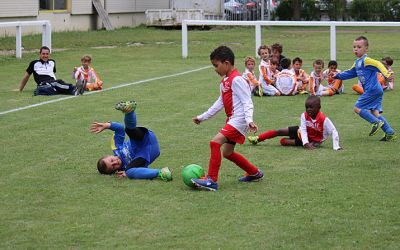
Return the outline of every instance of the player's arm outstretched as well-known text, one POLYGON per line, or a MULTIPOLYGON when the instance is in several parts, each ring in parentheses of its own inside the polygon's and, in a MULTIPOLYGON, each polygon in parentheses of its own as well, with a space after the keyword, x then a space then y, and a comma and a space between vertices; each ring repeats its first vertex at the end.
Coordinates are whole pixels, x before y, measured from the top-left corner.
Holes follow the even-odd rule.
POLYGON ((90 128, 90 130, 91 132, 96 134, 100 133, 106 129, 109 129, 111 125, 111 123, 109 122, 101 123, 103 122, 93 122, 90 128))
POLYGON ((210 118, 216 114, 224 107, 221 96, 219 96, 219 97, 215 102, 207 111, 202 114, 192 118, 192 121, 196 124, 200 124, 201 122, 206 120, 210 118))

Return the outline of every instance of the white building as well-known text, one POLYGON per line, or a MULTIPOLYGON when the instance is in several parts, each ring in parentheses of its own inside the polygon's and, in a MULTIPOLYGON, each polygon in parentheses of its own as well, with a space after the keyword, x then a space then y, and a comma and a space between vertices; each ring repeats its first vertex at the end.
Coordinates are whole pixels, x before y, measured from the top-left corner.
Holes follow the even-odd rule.
MULTIPOLYGON (((41 20, 50 20, 52 27, 52 31, 65 31, 78 30, 82 31, 94 29, 101 29, 103 26, 102 21, 96 11, 91 0, 18 0, 10 1, 2 0, 0 3, 0 22, 24 21, 41 20)), ((171 0, 99 0, 107 13, 113 28, 126 27, 133 27, 146 22, 145 17, 145 10, 150 9, 166 9, 170 8, 171 0)), ((23 34, 36 33, 41 33, 42 27, 23 27, 23 34)), ((15 28, 0 28, 0 36, 11 36, 15 34, 15 28)))

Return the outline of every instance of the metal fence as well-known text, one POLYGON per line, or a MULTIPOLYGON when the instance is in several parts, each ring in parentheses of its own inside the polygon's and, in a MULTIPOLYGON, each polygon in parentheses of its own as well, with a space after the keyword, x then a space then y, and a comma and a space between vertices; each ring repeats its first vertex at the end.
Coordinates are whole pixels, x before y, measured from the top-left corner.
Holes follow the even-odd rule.
POLYGON ((223 4, 224 14, 224 19, 231 21, 247 21, 266 20, 270 20, 272 10, 276 7, 276 0, 224 0, 224 6, 223 4))

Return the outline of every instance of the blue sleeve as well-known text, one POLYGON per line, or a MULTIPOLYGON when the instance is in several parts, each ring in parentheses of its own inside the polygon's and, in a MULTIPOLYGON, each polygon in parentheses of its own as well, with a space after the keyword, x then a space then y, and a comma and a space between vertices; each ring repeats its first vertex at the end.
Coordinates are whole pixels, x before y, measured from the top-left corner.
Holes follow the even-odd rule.
POLYGON ((114 131, 114 134, 112 140, 111 146, 112 150, 114 150, 122 147, 125 139, 125 128, 123 124, 116 122, 111 122, 110 130, 114 131))
POLYGON ((345 71, 337 74, 334 78, 336 79, 345 80, 357 77, 357 74, 356 69, 357 68, 353 67, 352 68, 345 71))

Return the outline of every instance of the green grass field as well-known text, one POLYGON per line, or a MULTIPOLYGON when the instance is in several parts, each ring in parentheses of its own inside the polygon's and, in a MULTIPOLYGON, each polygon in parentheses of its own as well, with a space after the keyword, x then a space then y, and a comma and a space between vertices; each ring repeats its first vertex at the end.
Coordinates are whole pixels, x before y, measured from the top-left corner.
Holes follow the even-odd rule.
MULTIPOLYGON (((239 183, 238 178, 243 174, 241 169, 223 159, 219 181, 220 189, 216 192, 193 191, 184 185, 180 177, 182 167, 195 162, 207 169, 209 154, 209 141, 219 131, 225 120, 223 112, 197 127, 190 119, 206 110, 218 98, 219 78, 211 67, 184 75, 168 76, 209 66, 209 53, 222 43, 231 46, 236 54, 236 66, 243 71, 243 60, 246 55, 254 55, 254 29, 234 28, 189 31, 189 59, 181 59, 180 30, 161 30, 141 27, 108 32, 104 31, 53 33, 53 57, 57 62, 57 77, 70 82, 70 72, 84 54, 92 54, 94 66, 108 88, 157 77, 164 78, 74 98, 0 115, 1 134, 0 181, 0 231, 0 249, 112 249, 116 248, 149 249, 398 249, 400 244, 400 169, 399 142, 379 142, 382 132, 374 137, 368 137, 369 125, 352 112, 357 97, 350 89, 355 80, 345 82, 346 94, 322 98, 322 111, 330 117, 338 130, 344 151, 332 151, 332 141, 328 139, 319 150, 309 151, 296 147, 281 147, 277 138, 253 147, 248 142, 235 148, 264 171, 266 177, 259 183, 239 183), (157 180, 149 181, 121 179, 98 174, 95 165, 99 157, 110 153, 111 132, 94 135, 88 132, 92 121, 123 121, 122 115, 113 109, 115 102, 134 98, 138 103, 137 113, 140 125, 148 126, 157 134, 161 147, 161 156, 152 166, 158 168, 168 166, 173 170, 174 180, 168 183, 157 180), (116 46, 111 48, 95 48, 100 46, 116 46)), ((286 57, 302 56, 304 67, 309 73, 313 59, 322 58, 327 65, 329 58, 329 29, 290 28, 263 28, 263 43, 282 42, 286 57)), ((338 30, 337 57, 340 69, 346 69, 353 64, 352 41, 356 36, 366 35, 370 42, 370 56, 377 59, 389 55, 395 60, 393 71, 400 72, 399 29, 355 28, 338 30)), ((11 55, 0 56, 0 112, 58 99, 63 96, 43 97, 31 97, 36 84, 30 79, 23 93, 15 92, 29 62, 37 57, 38 53, 25 53, 20 61, 11 55)), ((306 96, 254 98, 255 111, 254 119, 261 131, 298 124, 306 96)), ((397 90, 385 93, 383 105, 385 116, 395 130, 400 131, 400 94, 397 90)), ((25 50, 38 49, 41 44, 41 36, 27 36, 22 39, 25 50)), ((1 38, 0 50, 14 49, 14 38, 1 38)))

